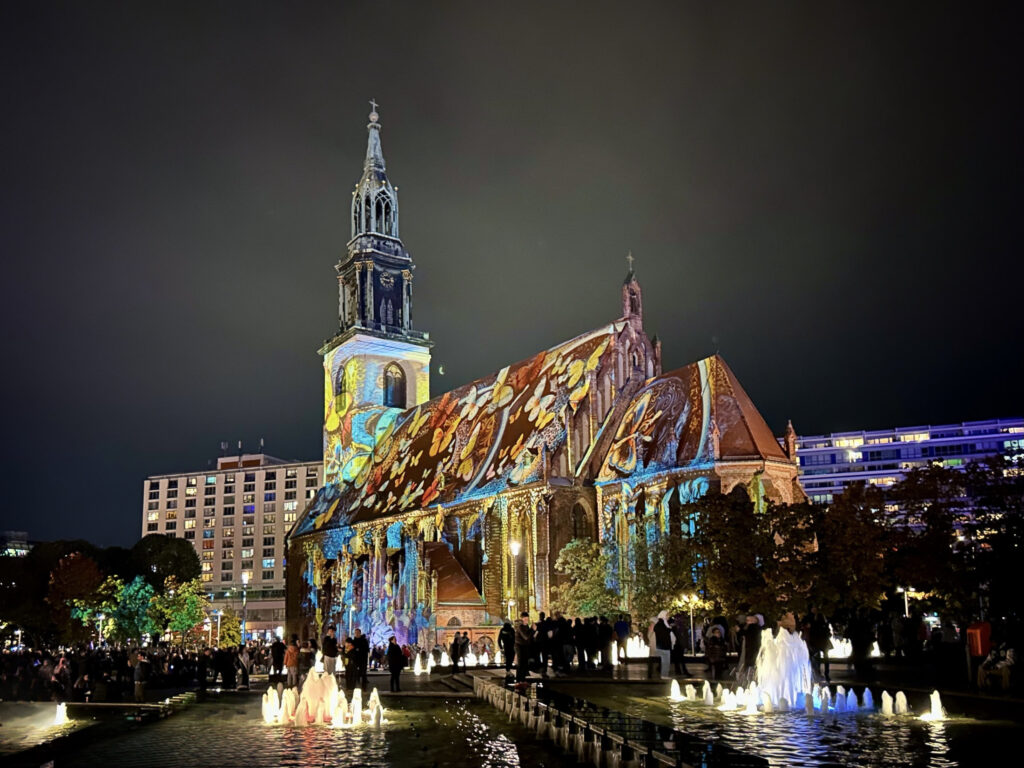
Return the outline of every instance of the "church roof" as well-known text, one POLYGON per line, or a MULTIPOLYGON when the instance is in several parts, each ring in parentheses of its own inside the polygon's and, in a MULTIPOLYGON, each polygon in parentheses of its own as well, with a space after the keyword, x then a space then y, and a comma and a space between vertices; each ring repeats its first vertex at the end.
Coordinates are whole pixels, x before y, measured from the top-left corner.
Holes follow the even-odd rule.
MULTIPOLYGON (((613 361, 614 339, 625 327, 619 321, 580 336, 403 412, 381 435, 351 482, 327 485, 319 491, 292 535, 298 535, 318 529, 384 518, 399 513, 486 497, 544 479, 546 459, 565 442, 566 410, 575 411, 588 392, 590 373, 613 361)), ((615 430, 594 482, 634 479, 662 470, 708 465, 717 460, 766 459, 788 460, 771 431, 722 357, 715 355, 646 381, 616 420, 601 431, 615 430)))
POLYGON ((724 360, 717 354, 650 380, 633 396, 620 421, 614 438, 596 478, 597 482, 615 481, 663 470, 710 463, 716 460, 765 459, 788 460, 768 426, 724 360), (717 458, 715 454, 715 441, 719 444, 717 458))
POLYGON ((366 455, 352 482, 340 487, 326 486, 320 490, 292 535, 305 533, 323 527, 376 519, 397 513, 488 496, 513 488, 543 479, 545 458, 564 443, 566 411, 575 412, 589 391, 590 373, 608 363, 614 351, 613 339, 625 326, 619 321, 584 334, 405 411, 379 437, 372 453, 366 455))

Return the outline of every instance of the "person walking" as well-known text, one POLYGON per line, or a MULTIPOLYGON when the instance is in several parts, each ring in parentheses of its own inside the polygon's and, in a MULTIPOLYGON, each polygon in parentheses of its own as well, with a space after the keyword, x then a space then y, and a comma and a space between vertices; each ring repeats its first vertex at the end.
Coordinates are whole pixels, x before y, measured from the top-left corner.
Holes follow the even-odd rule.
POLYGON ((336 667, 338 654, 338 645, 335 633, 335 629, 332 625, 328 629, 323 641, 322 652, 324 668, 325 673, 334 676, 336 671, 336 667))
POLYGON ((406 657, 402 649, 396 642, 396 638, 393 636, 389 639, 389 643, 386 655, 390 677, 390 692, 400 692, 400 674, 406 663, 406 657))

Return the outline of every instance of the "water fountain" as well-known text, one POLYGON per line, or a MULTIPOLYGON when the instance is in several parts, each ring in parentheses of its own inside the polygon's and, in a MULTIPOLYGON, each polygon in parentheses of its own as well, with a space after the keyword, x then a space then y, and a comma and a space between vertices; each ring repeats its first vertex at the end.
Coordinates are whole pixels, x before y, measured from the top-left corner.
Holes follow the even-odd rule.
POLYGON ((64 725, 68 723, 69 719, 67 715, 67 707, 66 703, 57 703, 56 708, 55 717, 53 723, 55 725, 64 725))
POLYGON ((946 719, 945 712, 942 706, 939 692, 936 690, 930 694, 930 711, 920 716, 920 720, 927 721, 942 721, 946 719))
POLYGON ((417 653, 415 658, 413 670, 413 674, 416 676, 420 676, 424 672, 423 667, 421 662, 421 658, 419 653, 417 653))
MULTIPOLYGON (((269 687, 262 699, 262 713, 265 724, 292 725, 300 727, 329 724, 333 727, 347 727, 361 725, 364 721, 361 689, 354 689, 350 706, 343 691, 339 690, 334 676, 314 671, 309 673, 300 691, 294 688, 286 689, 269 687)), ((365 713, 367 723, 378 726, 386 722, 378 691, 375 687, 369 697, 365 713)))
POLYGON ((684 700, 684 698, 681 692, 679 684, 677 680, 673 679, 671 682, 670 691, 670 700, 678 702, 684 700))
POLYGON ((896 694, 894 702, 894 714, 899 715, 905 714, 909 711, 905 694, 901 691, 896 694))

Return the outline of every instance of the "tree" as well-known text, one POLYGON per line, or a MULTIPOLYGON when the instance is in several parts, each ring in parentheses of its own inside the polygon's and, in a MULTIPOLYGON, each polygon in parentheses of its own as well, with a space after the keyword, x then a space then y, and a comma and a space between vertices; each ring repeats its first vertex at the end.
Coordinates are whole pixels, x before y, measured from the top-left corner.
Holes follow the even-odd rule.
POLYGON ((159 626, 181 634, 183 645, 186 634, 204 620, 208 612, 209 602, 200 579, 181 582, 173 576, 168 576, 165 581, 163 592, 153 599, 151 616, 155 623, 159 626))
POLYGON ((228 607, 223 610, 220 621, 219 630, 219 636, 217 642, 219 647, 224 648, 240 645, 242 641, 241 636, 241 623, 239 617, 232 608, 228 607))
POLYGON ((155 592, 142 576, 136 576, 132 581, 122 586, 119 592, 117 604, 113 612, 113 620, 109 633, 111 638, 117 641, 138 641, 144 635, 155 633, 159 628, 150 615, 155 592))
POLYGON ((696 581, 700 559, 692 539, 682 536, 676 531, 670 531, 648 546, 645 539, 637 543, 631 607, 636 615, 645 618, 655 616, 660 610, 678 608, 683 604, 682 595, 696 595, 701 588, 696 581))
POLYGON ((124 585, 122 581, 116 576, 108 576, 97 588, 88 594, 74 598, 69 601, 72 609, 72 617, 80 622, 90 630, 95 627, 102 637, 110 637, 115 625, 115 613, 121 591, 124 585))
POLYGON ((191 543, 184 539, 172 538, 157 534, 149 534, 135 544, 131 551, 131 557, 133 572, 143 576, 156 591, 165 585, 167 578, 173 577, 181 584, 200 577, 201 565, 197 554, 191 543))
POLYGON ((51 573, 46 600, 52 608, 52 617, 60 637, 63 641, 71 641, 85 638, 88 633, 84 631, 82 624, 72 616, 73 600, 89 599, 103 583, 104 577, 93 559, 79 552, 74 552, 61 558, 51 573))
POLYGON ((567 576, 567 583, 552 588, 552 607, 568 616, 585 616, 602 615, 619 611, 620 600, 618 595, 606 586, 606 576, 609 565, 609 556, 603 553, 599 544, 590 540, 574 539, 564 546, 558 555, 555 565, 555 572, 567 576))
POLYGON ((827 507, 816 508, 814 514, 818 548, 814 561, 814 583, 811 600, 826 616, 853 617, 861 607, 877 609, 889 584, 885 574, 886 557, 889 547, 887 530, 882 522, 884 511, 884 496, 877 487, 855 484, 850 486, 827 507))

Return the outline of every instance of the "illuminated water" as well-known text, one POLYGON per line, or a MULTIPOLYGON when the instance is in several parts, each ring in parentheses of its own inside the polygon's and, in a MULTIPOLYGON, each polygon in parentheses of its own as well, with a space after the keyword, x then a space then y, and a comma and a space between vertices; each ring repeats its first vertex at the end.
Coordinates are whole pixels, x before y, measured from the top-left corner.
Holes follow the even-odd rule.
POLYGON ((948 715, 942 722, 922 722, 918 716, 930 710, 930 700, 922 698, 908 715, 886 717, 879 712, 853 711, 808 716, 804 709, 748 715, 736 703, 738 691, 723 690, 723 702, 734 709, 726 711, 705 704, 703 698, 671 700, 668 685, 607 686, 558 684, 553 689, 591 702, 713 741, 720 741, 742 751, 767 758, 772 766, 800 768, 843 766, 879 768, 894 766, 929 766, 935 768, 964 768, 977 765, 992 766, 992 756, 1003 750, 1017 750, 1024 737, 1024 727, 1015 723, 978 720, 948 715))
POLYGON ((566 764, 552 746, 536 741, 532 734, 514 723, 510 723, 489 706, 471 699, 385 699, 388 722, 377 728, 284 727, 261 722, 261 697, 247 696, 202 703, 162 720, 109 740, 93 744, 56 760, 60 768, 163 766, 186 768, 235 765, 257 768, 284 766, 315 768, 322 766, 365 766, 372 768, 391 766, 458 766, 498 768, 544 764, 553 768, 566 764))

